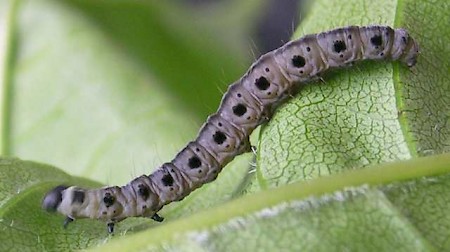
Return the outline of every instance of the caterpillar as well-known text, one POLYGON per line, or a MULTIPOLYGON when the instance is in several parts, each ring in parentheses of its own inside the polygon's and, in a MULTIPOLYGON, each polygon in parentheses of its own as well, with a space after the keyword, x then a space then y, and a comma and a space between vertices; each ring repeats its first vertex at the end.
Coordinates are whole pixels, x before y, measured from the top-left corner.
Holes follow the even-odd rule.
POLYGON ((283 46, 260 57, 239 80, 232 84, 224 95, 216 113, 210 115, 199 131, 198 136, 178 153, 172 161, 163 164, 151 174, 138 177, 122 187, 115 186, 98 189, 85 189, 75 186, 59 185, 46 194, 42 202, 42 207, 49 212, 58 212, 66 216, 64 227, 74 220, 80 218, 90 218, 106 221, 108 233, 113 233, 115 224, 129 217, 147 217, 159 222, 165 219, 157 214, 165 205, 175 201, 179 201, 204 184, 215 180, 222 168, 236 156, 251 150, 249 135, 255 128, 269 119, 278 105, 292 95, 304 83, 317 79, 319 75, 328 69, 346 66, 361 60, 398 60, 410 67, 414 66, 419 52, 418 44, 405 29, 393 29, 387 26, 378 26, 374 25, 361 27, 355 26, 344 27, 321 33, 309 35, 289 42, 283 46))

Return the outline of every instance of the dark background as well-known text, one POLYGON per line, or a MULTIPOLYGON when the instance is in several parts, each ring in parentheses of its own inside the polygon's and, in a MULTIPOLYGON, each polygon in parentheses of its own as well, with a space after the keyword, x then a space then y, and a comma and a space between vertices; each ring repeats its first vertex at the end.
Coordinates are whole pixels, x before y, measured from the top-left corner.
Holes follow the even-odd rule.
MULTIPOLYGON (((253 28, 251 34, 247 34, 254 40, 259 53, 264 53, 270 51, 279 47, 290 40, 291 36, 301 17, 298 15, 299 11, 302 7, 303 0, 264 0, 268 2, 263 13, 260 13, 258 20, 253 28)), ((195 8, 208 8, 228 0, 185 0, 186 3, 195 8)))

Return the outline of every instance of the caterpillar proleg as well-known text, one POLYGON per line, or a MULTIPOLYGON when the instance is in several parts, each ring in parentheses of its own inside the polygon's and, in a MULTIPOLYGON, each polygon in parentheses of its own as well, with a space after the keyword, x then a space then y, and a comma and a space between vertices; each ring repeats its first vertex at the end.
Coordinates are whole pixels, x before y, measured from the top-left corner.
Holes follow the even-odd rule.
POLYGON ((96 189, 85 189, 75 186, 58 186, 46 194, 41 205, 48 211, 56 211, 66 216, 65 226, 74 219, 85 218, 97 219, 106 221, 109 233, 113 232, 115 223, 129 217, 148 217, 158 221, 164 220, 157 213, 163 206, 172 202, 181 200, 194 190, 216 179, 222 168, 236 156, 245 152, 251 151, 249 136, 255 128, 269 119, 277 105, 289 97, 291 93, 305 82, 317 79, 318 75, 331 68, 342 67, 361 60, 397 60, 411 67, 415 65, 419 50, 417 42, 403 29, 393 29, 387 26, 368 26, 362 27, 350 26, 317 34, 307 35, 299 39, 289 42, 283 46, 260 57, 250 68, 246 74, 228 88, 216 113, 208 117, 199 132, 197 137, 179 152, 171 162, 165 163, 151 174, 138 177, 122 187, 115 186, 96 189))

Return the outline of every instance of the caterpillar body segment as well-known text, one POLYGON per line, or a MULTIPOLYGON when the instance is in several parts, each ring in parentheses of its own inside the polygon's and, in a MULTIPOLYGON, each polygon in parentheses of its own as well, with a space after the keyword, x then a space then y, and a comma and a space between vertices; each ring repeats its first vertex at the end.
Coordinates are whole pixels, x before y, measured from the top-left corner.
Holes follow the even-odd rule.
POLYGON ((186 178, 187 182, 192 190, 194 190, 206 183, 207 183, 215 179, 222 168, 216 160, 204 147, 199 144, 195 142, 191 142, 188 146, 178 153, 174 160, 172 161, 175 166, 178 167, 181 172, 186 178))
POLYGON ((250 93, 263 108, 271 105, 276 102, 281 94, 290 88, 291 84, 284 74, 278 66, 274 56, 276 55, 272 52, 261 56, 257 62, 251 66, 247 73, 242 77, 239 84, 250 93))
POLYGON ((245 135, 261 124, 265 117, 264 105, 250 92, 242 85, 243 80, 249 77, 244 76, 240 81, 230 86, 224 96, 216 114, 228 122, 245 135))
MULTIPOLYGON (((363 44, 361 38, 360 31, 359 27, 353 26, 345 28, 337 29, 326 33, 322 33, 317 36, 317 40, 325 56, 324 62, 327 68, 330 67, 336 67, 343 66, 356 61, 363 59, 363 44)), ((375 27, 372 29, 376 29, 375 27)))
POLYGON ((274 51, 274 57, 281 72, 285 73, 284 75, 289 82, 290 83, 300 83, 308 81, 328 69, 328 65, 325 61, 326 58, 323 51, 317 41, 317 35, 306 35, 305 37, 289 42, 284 46, 274 51))
POLYGON ((45 195, 42 205, 47 211, 57 211, 67 217, 64 226, 76 219, 83 218, 99 219, 105 221, 109 232, 113 232, 115 223, 129 217, 148 217, 158 221, 164 220, 157 213, 164 205, 181 200, 194 190, 216 179, 222 168, 236 156, 251 150, 249 136, 256 127, 268 120, 275 108, 303 83, 317 79, 318 75, 330 68, 343 67, 361 60, 398 60, 410 67, 415 65, 419 51, 418 43, 411 38, 405 29, 395 29, 385 26, 368 26, 364 27, 350 26, 317 34, 307 35, 297 40, 292 41, 279 48, 260 57, 239 80, 228 88, 216 113, 210 116, 200 130, 197 138, 180 151, 172 161, 164 164, 151 174, 138 177, 122 187, 115 186, 96 189, 85 189, 74 186, 57 186, 45 195))

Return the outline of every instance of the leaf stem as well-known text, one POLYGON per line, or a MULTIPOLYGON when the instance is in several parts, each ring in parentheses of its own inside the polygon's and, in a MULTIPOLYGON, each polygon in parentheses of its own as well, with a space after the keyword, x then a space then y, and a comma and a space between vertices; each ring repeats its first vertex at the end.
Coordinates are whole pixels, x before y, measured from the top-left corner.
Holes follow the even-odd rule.
POLYGON ((1 96, 0 105, 0 155, 6 156, 11 155, 11 114, 12 92, 11 82, 12 70, 12 62, 14 42, 14 32, 13 28, 15 23, 15 14, 16 14, 19 1, 17 0, 9 1, 9 5, 7 9, 0 19, 0 55, 4 55, 0 59, 0 98, 1 96))

